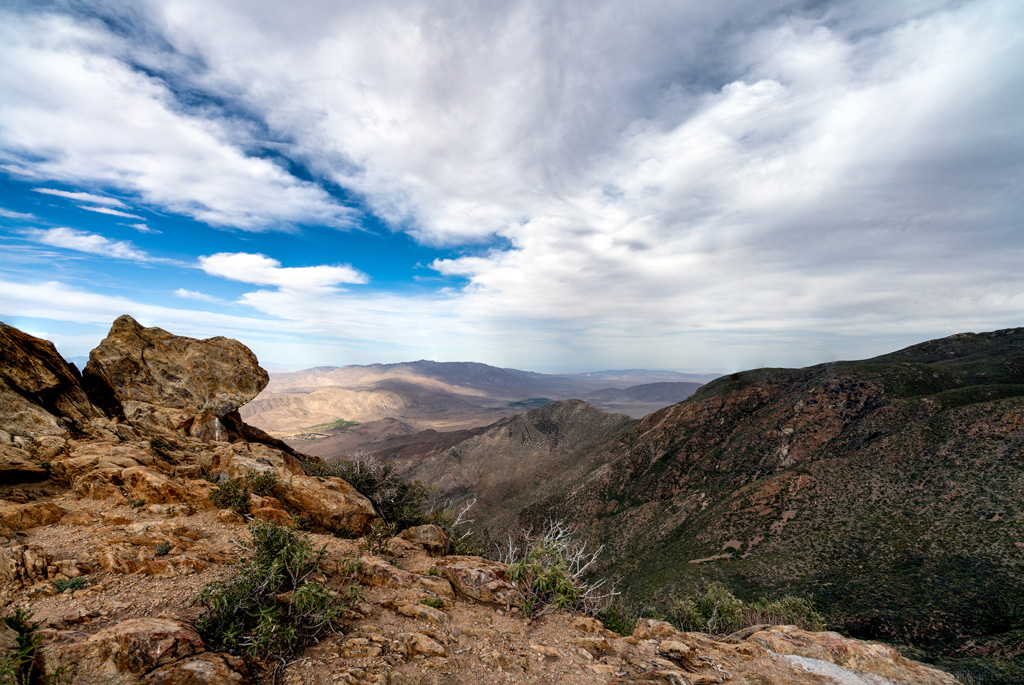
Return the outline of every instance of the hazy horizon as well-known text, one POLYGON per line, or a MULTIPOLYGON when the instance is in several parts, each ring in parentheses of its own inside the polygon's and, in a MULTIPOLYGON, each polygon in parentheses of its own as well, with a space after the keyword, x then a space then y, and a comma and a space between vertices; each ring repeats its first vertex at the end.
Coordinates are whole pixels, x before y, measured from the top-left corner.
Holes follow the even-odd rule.
POLYGON ((1024 325, 1024 4, 1005 0, 867 2, 741 1, 733 3, 589 2, 330 2, 14 0, 0 9, 0 320, 55 342, 65 356, 87 355, 121 313, 184 336, 233 336, 252 348, 265 367, 278 369, 415 360, 466 361, 548 373, 634 368, 716 372, 866 358, 955 333, 1024 325))

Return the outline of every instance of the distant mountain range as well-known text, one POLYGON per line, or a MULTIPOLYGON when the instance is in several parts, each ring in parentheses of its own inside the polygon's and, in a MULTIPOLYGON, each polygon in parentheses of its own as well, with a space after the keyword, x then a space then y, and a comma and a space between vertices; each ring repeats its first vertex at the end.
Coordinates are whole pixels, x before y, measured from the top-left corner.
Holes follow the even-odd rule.
POLYGON ((660 371, 633 370, 564 375, 544 374, 469 362, 437 362, 422 360, 408 363, 336 367, 318 367, 296 372, 272 374, 268 387, 241 411, 246 421, 278 436, 300 435, 307 439, 336 437, 337 431, 329 432, 331 425, 340 420, 368 425, 387 418, 402 422, 407 428, 399 428, 393 423, 357 429, 341 443, 361 444, 378 441, 389 431, 454 430, 484 426, 506 416, 562 399, 583 399, 605 410, 639 417, 685 398, 714 376, 660 371))
POLYGON ((592 543, 605 545, 605 563, 597 572, 618 575, 634 598, 649 603, 690 589, 700 580, 722 580, 746 599, 793 593, 811 598, 844 633, 924 648, 937 659, 1008 658, 1015 666, 990 682, 1019 682, 1024 667, 1024 327, 982 334, 958 334, 864 361, 829 363, 802 369, 760 369, 726 376, 708 383, 688 399, 635 421, 573 401, 555 403, 503 421, 432 450, 407 445, 388 452, 410 474, 440 486, 440 498, 479 498, 475 518, 481 530, 497 539, 510 531, 539 528, 549 519, 569 520, 592 543))

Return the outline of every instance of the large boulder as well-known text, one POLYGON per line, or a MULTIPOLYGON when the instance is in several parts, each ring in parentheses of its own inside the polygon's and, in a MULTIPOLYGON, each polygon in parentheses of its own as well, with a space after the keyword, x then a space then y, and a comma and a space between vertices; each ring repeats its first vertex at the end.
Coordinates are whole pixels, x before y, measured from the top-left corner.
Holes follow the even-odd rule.
POLYGON ((84 685, 116 682, 123 683, 136 683, 145 674, 186 657, 203 652, 205 648, 199 635, 188 625, 176 620, 157 618, 140 618, 123 621, 84 639, 53 642, 43 645, 37 654, 37 661, 44 675, 52 678, 61 677, 63 681, 84 685))
POLYGON ((124 314, 114 322, 106 338, 92 352, 83 374, 85 387, 94 398, 112 412, 122 414, 129 423, 148 434, 171 431, 210 441, 229 440, 229 433, 222 420, 256 396, 268 384, 269 376, 248 348, 236 340, 220 337, 203 340, 174 335, 160 328, 142 326, 130 316, 124 314))
POLYGON ((102 411, 91 402, 80 384, 76 369, 60 356, 51 342, 34 337, 4 323, 0 323, 0 448, 0 467, 3 471, 3 482, 19 482, 39 479, 40 474, 36 466, 25 457, 25 452, 37 461, 47 461, 61 453, 68 438, 95 434, 106 420, 102 411))

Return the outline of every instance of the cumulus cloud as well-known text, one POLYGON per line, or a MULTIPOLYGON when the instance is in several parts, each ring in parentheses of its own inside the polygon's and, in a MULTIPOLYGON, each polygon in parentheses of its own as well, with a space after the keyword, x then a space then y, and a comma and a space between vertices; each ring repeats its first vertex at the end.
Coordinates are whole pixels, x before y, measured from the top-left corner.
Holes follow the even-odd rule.
POLYGON ((73 192, 47 188, 32 188, 33 192, 51 195, 84 202, 88 202, 99 205, 107 205, 117 207, 126 207, 124 203, 117 199, 84 192, 73 192))
POLYGON ((218 253, 213 255, 199 257, 199 267, 208 274, 251 284, 277 286, 281 288, 301 290, 324 288, 341 284, 362 284, 368 282, 368 276, 348 265, 321 265, 309 267, 282 267, 280 262, 262 254, 240 253, 218 253))
POLYGON ((59 227, 50 229, 32 229, 24 231, 23 235, 32 240, 46 245, 113 258, 140 262, 155 261, 149 254, 136 248, 132 243, 125 241, 114 241, 98 234, 65 227, 59 227))

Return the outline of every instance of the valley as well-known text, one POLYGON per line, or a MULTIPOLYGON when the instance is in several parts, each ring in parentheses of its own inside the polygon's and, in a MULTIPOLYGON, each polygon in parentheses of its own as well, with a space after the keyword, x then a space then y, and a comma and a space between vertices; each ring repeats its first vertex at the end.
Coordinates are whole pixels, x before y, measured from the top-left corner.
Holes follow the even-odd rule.
POLYGON ((606 551, 597 573, 618 577, 632 599, 644 605, 692 590, 705 581, 722 581, 745 599, 794 594, 812 599, 831 622, 847 634, 925 649, 935 658, 984 660, 986 654, 1023 655, 1024 647, 1017 632, 1024 623, 1024 505, 1024 328, 989 333, 956 335, 864 361, 830 363, 803 369, 758 369, 714 379, 686 400, 637 418, 605 411, 579 400, 562 400, 473 429, 422 432, 387 423, 374 430, 392 431, 377 443, 351 440, 359 426, 317 439, 287 438, 294 447, 332 459, 351 450, 378 454, 409 475, 437 486, 439 500, 474 501, 479 538, 494 546, 509 532, 540 528, 549 519, 565 520, 606 551))

